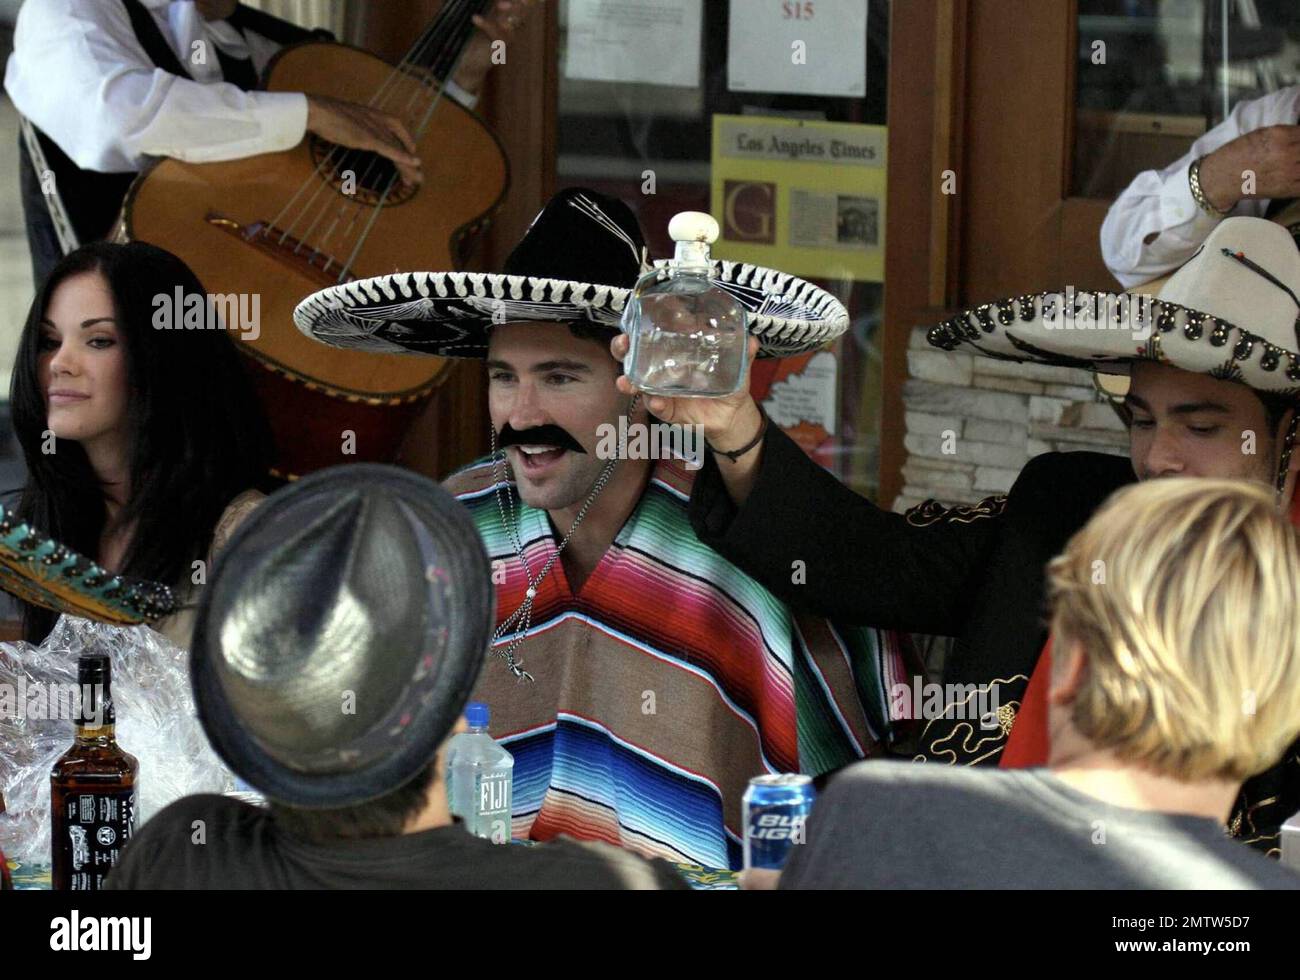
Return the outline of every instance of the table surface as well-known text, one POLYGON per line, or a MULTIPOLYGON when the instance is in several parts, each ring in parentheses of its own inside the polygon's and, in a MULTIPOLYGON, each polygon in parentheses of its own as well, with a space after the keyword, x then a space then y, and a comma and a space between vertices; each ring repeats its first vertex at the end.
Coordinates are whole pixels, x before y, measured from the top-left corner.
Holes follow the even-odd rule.
MULTIPOLYGON (((674 867, 687 881, 694 890, 738 890, 738 872, 674 862, 674 867)), ((9 865, 16 890, 49 890, 51 886, 51 869, 49 865, 22 865, 10 860, 9 865)))

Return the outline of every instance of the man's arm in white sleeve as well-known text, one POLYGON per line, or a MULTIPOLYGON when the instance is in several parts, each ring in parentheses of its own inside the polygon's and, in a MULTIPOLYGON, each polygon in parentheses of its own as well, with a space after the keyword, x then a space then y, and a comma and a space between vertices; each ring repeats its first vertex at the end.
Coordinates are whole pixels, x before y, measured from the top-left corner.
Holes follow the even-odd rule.
POLYGON ((227 83, 203 84, 155 69, 136 38, 122 4, 90 0, 28 0, 20 12, 14 51, 6 76, 6 86, 16 106, 83 168, 112 172, 139 170, 151 156, 168 156, 194 162, 234 159, 286 149, 301 141, 307 127, 308 99, 300 93, 245 92, 227 83))
MULTIPOLYGON (((1238 103, 1226 119, 1197 140, 1188 153, 1163 170, 1150 170, 1139 174, 1109 209, 1100 234, 1102 254, 1108 268, 1127 289, 1173 271, 1191 256, 1221 219, 1202 210, 1192 197, 1189 181, 1189 168, 1194 161, 1217 150, 1243 134, 1268 126, 1300 123, 1300 85, 1248 102, 1238 103)), ((1256 199, 1241 200, 1229 213, 1236 215, 1263 215, 1269 202, 1256 199)))

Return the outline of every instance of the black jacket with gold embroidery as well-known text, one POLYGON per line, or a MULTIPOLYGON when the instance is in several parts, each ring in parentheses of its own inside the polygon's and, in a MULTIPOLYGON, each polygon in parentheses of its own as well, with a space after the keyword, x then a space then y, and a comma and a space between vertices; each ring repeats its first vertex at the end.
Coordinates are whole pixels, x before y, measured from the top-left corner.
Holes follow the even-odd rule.
MULTIPOLYGON (((880 510, 814 463, 777 426, 769 426, 756 485, 742 508, 732 505, 711 454, 694 485, 689 513, 698 536, 794 608, 843 622, 956 638, 944 670, 945 691, 979 691, 981 704, 998 705, 997 724, 952 701, 940 717, 927 720, 922 731, 921 758, 952 763, 997 765, 1033 668, 1046 641, 1045 566, 1111 493, 1136 479, 1128 459, 1088 452, 1046 454, 1029 461, 1006 497, 992 497, 973 507, 945 508, 933 503, 902 515, 880 510)), ((1248 781, 1233 813, 1233 832, 1263 849, 1275 848, 1281 823, 1300 808, 1299 742, 1277 767, 1248 781)))

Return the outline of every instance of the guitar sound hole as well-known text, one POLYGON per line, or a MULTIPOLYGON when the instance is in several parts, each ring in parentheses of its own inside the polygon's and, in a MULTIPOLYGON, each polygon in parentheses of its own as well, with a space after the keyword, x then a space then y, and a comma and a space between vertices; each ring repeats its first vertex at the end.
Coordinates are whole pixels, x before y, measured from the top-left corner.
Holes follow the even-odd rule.
POLYGON ((369 206, 377 205, 382 197, 385 206, 401 204, 413 197, 417 189, 402 183, 395 166, 387 159, 374 152, 345 148, 322 139, 313 134, 309 138, 314 165, 320 170, 323 161, 328 159, 322 172, 333 188, 346 197, 369 206))

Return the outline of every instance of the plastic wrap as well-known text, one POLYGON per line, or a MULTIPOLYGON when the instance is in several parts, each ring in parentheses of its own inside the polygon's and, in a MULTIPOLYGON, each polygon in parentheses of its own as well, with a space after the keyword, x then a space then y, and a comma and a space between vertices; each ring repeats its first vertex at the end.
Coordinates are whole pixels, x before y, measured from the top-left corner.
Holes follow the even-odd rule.
POLYGON ((179 798, 196 793, 224 793, 235 789, 235 780, 211 748, 195 714, 189 676, 187 652, 170 644, 161 634, 142 626, 117 627, 63 614, 46 641, 37 648, 27 643, 0 643, 0 786, 7 810, 0 816, 0 849, 19 862, 50 863, 50 771, 72 742, 75 722, 46 695, 50 684, 76 685, 78 656, 90 652, 110 654, 112 666, 111 690, 116 714, 116 734, 119 745, 138 759, 136 827, 142 826, 154 813, 179 798))

